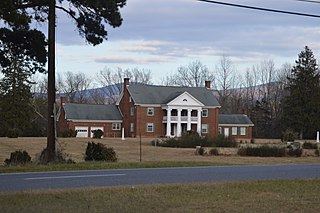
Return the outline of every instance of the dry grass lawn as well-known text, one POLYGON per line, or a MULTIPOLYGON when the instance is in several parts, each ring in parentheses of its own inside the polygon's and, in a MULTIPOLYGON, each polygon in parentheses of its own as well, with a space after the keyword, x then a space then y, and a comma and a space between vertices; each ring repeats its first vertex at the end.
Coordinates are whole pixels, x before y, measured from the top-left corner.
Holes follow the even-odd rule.
POLYGON ((91 212, 136 213, 147 213, 170 212, 174 213, 197 212, 201 213, 224 212, 288 212, 292 213, 297 212, 319 212, 320 206, 320 198, 319 194, 320 186, 320 180, 281 180, 276 181, 261 181, 239 182, 211 183, 201 183, 179 184, 135 186, 105 187, 82 189, 71 189, 36 191, 31 191, 12 193, 0 193, 0 212, 57 212, 74 213, 91 212))
MULTIPOLYGON (((243 157, 235 156, 198 156, 194 155, 195 149, 184 149, 172 148, 156 147, 156 153, 154 148, 151 144, 151 138, 142 138, 142 161, 182 161, 205 162, 211 162, 215 164, 276 164, 299 163, 320 163, 320 157, 306 157, 296 158, 292 157, 278 158, 243 157)), ((89 138, 60 138, 58 143, 69 157, 77 162, 84 162, 84 154, 88 141, 93 141, 102 143, 114 148, 118 156, 119 162, 139 162, 140 158, 140 142, 139 138, 128 138, 123 141, 119 138, 87 139, 89 138)), ((18 150, 26 150, 31 156, 33 160, 46 146, 46 138, 26 137, 14 139, 6 138, 0 138, 0 164, 3 164, 4 160, 9 157, 11 152, 18 150)))

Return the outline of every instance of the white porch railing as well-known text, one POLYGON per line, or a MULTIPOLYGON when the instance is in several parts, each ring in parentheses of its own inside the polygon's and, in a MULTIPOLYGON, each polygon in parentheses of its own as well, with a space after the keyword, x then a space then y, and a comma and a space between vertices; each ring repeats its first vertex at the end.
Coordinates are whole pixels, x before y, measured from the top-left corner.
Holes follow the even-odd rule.
MULTIPOLYGON (((170 119, 171 117, 171 122, 177 122, 178 120, 178 116, 171 116, 170 119)), ((188 117, 186 116, 181 116, 181 122, 188 122, 188 117)), ((194 116, 191 117, 191 122, 197 122, 198 120, 198 118, 194 116)), ((163 121, 166 122, 167 120, 167 116, 163 116, 163 121)))

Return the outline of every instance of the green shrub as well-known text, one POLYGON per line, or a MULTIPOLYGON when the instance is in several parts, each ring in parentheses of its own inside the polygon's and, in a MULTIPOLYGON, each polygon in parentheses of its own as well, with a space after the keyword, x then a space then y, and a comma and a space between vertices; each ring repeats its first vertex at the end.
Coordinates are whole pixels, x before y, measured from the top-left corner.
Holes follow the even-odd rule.
POLYGON ((241 156, 250 156, 267 157, 283 157, 286 155, 286 151, 284 147, 281 147, 264 145, 263 146, 255 147, 242 147, 238 150, 238 154, 241 156))
POLYGON ((25 165, 23 164, 29 163, 31 162, 31 158, 29 154, 25 151, 18 150, 18 151, 13 152, 10 154, 10 158, 9 159, 5 159, 4 163, 7 165, 16 164, 14 165, 20 164, 25 165))
POLYGON ((16 128, 10 128, 9 130, 8 128, 7 135, 5 135, 9 138, 18 138, 20 134, 20 130, 16 128))
POLYGON ((304 142, 302 147, 304 148, 302 149, 317 149, 318 147, 319 146, 315 143, 309 142, 304 142))
POLYGON ((76 137, 77 133, 78 132, 71 129, 67 130, 69 131, 60 132, 59 135, 59 137, 66 138, 72 137, 76 137))
POLYGON ((219 154, 219 150, 216 148, 212 148, 211 150, 210 148, 209 154, 211 155, 218 156, 219 154))
POLYGON ((247 147, 240 147, 238 150, 238 155, 243 156, 247 156, 247 147))
POLYGON ((97 144, 93 142, 88 142, 88 143, 85 154, 85 161, 108 161, 115 162, 117 161, 117 157, 115 152, 113 148, 107 148, 104 144, 98 143, 97 144))
POLYGON ((160 143, 157 145, 165 147, 186 148, 194 148, 197 146, 205 147, 209 147, 212 145, 212 141, 205 137, 201 137, 197 132, 192 131, 188 131, 188 132, 184 134, 180 137, 176 138, 169 138, 164 140, 160 143))
POLYGON ((288 149, 287 151, 287 155, 293 157, 301 157, 303 152, 303 149, 299 148, 295 149, 290 148, 292 149, 288 149))
POLYGON ((98 130, 94 130, 92 131, 93 135, 93 138, 97 139, 101 139, 104 133, 103 132, 101 129, 96 129, 98 130))
MULTIPOLYGON (((49 163, 66 164, 75 164, 75 160, 74 162, 71 158, 67 158, 70 157, 64 152, 62 148, 58 148, 55 153, 54 160, 49 163)), ((36 156, 37 162, 35 163, 42 164, 47 164, 48 162, 48 155, 47 148, 44 148, 41 152, 41 153, 36 156)))
POLYGON ((291 129, 287 129, 284 133, 283 131, 282 138, 281 140, 284 142, 292 142, 297 138, 296 136, 297 134, 292 130, 291 129))
POLYGON ((217 147, 238 147, 238 144, 233 138, 229 137, 225 137, 225 136, 221 134, 218 134, 214 136, 212 140, 212 146, 217 147))
POLYGON ((203 155, 202 156, 206 153, 205 152, 203 147, 200 147, 198 151, 199 155, 203 155))

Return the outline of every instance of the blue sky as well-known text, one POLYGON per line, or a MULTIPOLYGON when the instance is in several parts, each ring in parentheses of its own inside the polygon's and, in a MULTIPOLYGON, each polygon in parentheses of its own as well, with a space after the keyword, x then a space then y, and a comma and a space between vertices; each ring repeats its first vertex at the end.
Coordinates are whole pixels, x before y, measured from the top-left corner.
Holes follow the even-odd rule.
MULTIPOLYGON (((56 63, 57 73, 72 72, 82 72, 91 76, 105 68, 139 68, 150 69, 155 83, 160 82, 160 78, 175 72, 179 66, 184 66, 193 61, 199 60, 213 71, 222 55, 229 57, 239 73, 245 71, 247 67, 257 64, 266 59, 272 59, 279 67, 284 63, 288 62, 293 64, 306 44, 311 48, 318 59, 320 59, 320 19, 250 10, 200 2, 195 0, 127 0, 127 4, 121 11, 124 22, 120 28, 108 28, 108 40, 101 45, 93 47, 85 43, 84 39, 79 36, 72 20, 58 12, 57 43, 57 59, 56 63)), ((290 11, 315 14, 320 14, 320 4, 301 2, 293 0, 226 0, 226 2, 290 11)))

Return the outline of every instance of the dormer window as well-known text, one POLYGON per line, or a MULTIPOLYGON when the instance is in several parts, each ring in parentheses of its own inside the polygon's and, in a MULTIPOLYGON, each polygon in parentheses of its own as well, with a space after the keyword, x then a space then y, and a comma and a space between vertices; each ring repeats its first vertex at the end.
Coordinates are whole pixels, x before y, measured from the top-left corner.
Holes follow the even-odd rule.
POLYGON ((187 102, 187 99, 183 99, 183 102, 187 102))

